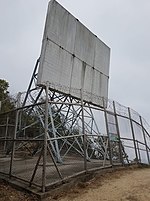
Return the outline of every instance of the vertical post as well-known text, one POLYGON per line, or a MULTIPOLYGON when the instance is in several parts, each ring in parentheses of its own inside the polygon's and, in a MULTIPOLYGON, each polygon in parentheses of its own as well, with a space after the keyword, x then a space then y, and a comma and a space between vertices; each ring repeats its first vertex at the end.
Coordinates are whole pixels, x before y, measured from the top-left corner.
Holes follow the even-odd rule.
POLYGON ((18 111, 17 109, 16 114, 15 128, 14 135, 12 141, 12 147, 11 158, 10 165, 9 176, 11 179, 12 173, 12 169, 14 160, 15 150, 15 143, 17 131, 18 125, 19 109, 18 111))
POLYGON ((36 73, 40 59, 39 57, 36 62, 34 70, 32 75, 31 80, 29 84, 25 98, 23 102, 22 106, 25 106, 29 93, 31 89, 31 87, 33 83, 36 73))
MULTIPOLYGON (((62 163, 62 158, 61 160, 60 152, 58 144, 58 140, 56 139, 54 140, 55 146, 55 148, 53 148, 57 150, 54 150, 55 154, 57 159, 57 162, 62 163)), ((56 131, 53 118, 52 113, 51 104, 49 108, 51 123, 52 125, 52 129, 54 138, 56 138, 56 131)))
MULTIPOLYGON (((17 108, 21 107, 21 95, 24 93, 18 92, 17 97, 17 108)), ((22 111, 21 111, 19 115, 18 123, 19 131, 21 128, 21 123, 22 111)))
POLYGON ((148 148, 146 138, 144 129, 143 124, 142 118, 143 117, 139 116, 142 129, 144 141, 145 142, 145 146, 147 155, 148 162, 150 165, 150 160, 148 148))
POLYGON ((124 164, 122 153, 122 150, 120 137, 120 133, 118 121, 116 110, 115 103, 115 101, 113 101, 114 117, 115 115, 116 127, 119 141, 119 150, 120 160, 122 164, 123 166, 124 164))
POLYGON ((84 81, 85 74, 86 64, 84 61, 82 64, 82 69, 81 84, 81 101, 82 117, 82 129, 83 139, 84 155, 84 169, 86 173, 87 171, 87 141, 85 131, 84 116, 84 108, 83 97, 84 81))
MULTIPOLYGON (((9 116, 7 116, 6 123, 5 137, 5 140, 7 139, 8 131, 8 126, 9 120, 9 116)), ((4 141, 4 152, 6 149, 6 143, 7 141, 4 141)))
MULTIPOLYGON (((108 138, 108 144, 109 150, 110 164, 113 165, 112 157, 112 153, 110 139, 109 132, 108 123, 107 116, 107 112, 105 106, 105 101, 103 97, 104 114, 105 120, 106 130, 108 138)), ((107 105, 107 104, 106 103, 106 105, 107 105)))
POLYGON ((81 100, 82 114, 82 126, 83 140, 84 154, 84 170, 87 171, 87 141, 85 132, 84 117, 84 110, 83 103, 83 99, 81 100))
POLYGON ((132 120, 131 115, 130 109, 128 106, 128 111, 130 123, 131 129, 133 140, 135 152, 136 160, 136 164, 138 161, 138 157, 136 145, 135 138, 134 129, 132 120))
POLYGON ((105 150, 103 163, 103 167, 105 167, 106 161, 107 152, 108 144, 109 139, 107 138, 105 146, 105 150))
POLYGON ((137 144, 137 148, 139 159, 138 157, 138 162, 142 163, 141 162, 141 158, 139 146, 138 140, 137 142, 136 140, 137 144))
POLYGON ((45 108, 45 128, 44 137, 43 152, 43 164, 42 179, 42 192, 45 192, 46 184, 46 171, 47 155, 47 142, 48 126, 48 92, 49 86, 47 82, 46 86, 46 90, 45 88, 46 93, 45 108))

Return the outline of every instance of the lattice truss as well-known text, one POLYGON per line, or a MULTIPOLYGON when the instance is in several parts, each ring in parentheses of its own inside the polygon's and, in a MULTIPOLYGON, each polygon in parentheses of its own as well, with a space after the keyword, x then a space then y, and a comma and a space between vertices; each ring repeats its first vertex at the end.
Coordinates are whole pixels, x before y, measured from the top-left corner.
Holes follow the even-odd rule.
MULTIPOLYGON (((92 159, 100 159, 109 158, 108 153, 108 138, 100 133, 100 131, 94 116, 93 111, 90 104, 84 102, 82 106, 80 99, 78 100, 68 95, 61 94, 55 91, 49 89, 48 94, 48 129, 47 136, 48 146, 51 150, 54 157, 56 161, 62 163, 66 155, 73 154, 77 154, 84 157, 86 149, 86 158, 89 162, 92 159), (84 132, 83 129, 83 122, 84 124, 84 132)), ((33 131, 35 126, 36 133, 33 134, 33 139, 41 140, 44 138, 45 124, 45 89, 42 87, 35 87, 36 79, 37 76, 36 71, 38 65, 38 61, 37 63, 27 93, 24 98, 20 93, 19 101, 19 105, 23 107, 23 109, 19 111, 17 137, 23 137, 27 138, 31 127, 33 131)), ((34 150, 32 144, 32 151, 28 150, 33 155, 39 152, 42 148, 42 143, 34 143, 34 150)), ((32 142, 24 142, 17 145, 16 150, 25 147, 31 147, 27 144, 32 142)))

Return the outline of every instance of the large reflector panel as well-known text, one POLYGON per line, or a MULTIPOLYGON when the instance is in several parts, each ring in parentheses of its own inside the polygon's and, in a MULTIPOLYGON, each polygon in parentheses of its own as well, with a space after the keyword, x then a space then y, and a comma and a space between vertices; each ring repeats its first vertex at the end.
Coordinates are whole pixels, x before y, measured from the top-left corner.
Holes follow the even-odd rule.
POLYGON ((84 101, 92 103, 97 105, 103 107, 101 96, 107 98, 108 94, 109 63, 110 57, 110 48, 99 39, 80 22, 58 3, 54 0, 51 0, 49 3, 44 33, 39 67, 37 85, 46 85, 47 82, 50 88, 66 94, 69 94, 74 97, 79 98, 83 97, 84 101))

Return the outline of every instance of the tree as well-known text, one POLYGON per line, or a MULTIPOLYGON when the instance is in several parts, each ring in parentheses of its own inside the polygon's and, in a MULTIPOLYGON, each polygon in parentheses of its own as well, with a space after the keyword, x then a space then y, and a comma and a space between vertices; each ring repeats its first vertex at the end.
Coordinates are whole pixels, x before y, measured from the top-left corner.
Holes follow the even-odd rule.
POLYGON ((0 113, 3 113, 11 110, 14 109, 15 105, 14 107, 13 99, 10 97, 8 89, 9 85, 9 84, 6 80, 0 79, 0 113))

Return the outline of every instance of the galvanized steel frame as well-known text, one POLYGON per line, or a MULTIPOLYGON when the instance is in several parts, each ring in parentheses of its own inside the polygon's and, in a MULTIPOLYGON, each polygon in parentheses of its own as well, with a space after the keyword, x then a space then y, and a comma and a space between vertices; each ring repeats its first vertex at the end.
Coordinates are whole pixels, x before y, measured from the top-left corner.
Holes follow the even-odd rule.
MULTIPOLYGON (((106 167, 106 159, 109 159, 111 166, 115 165, 116 163, 113 159, 112 143, 110 138, 110 134, 108 118, 109 114, 113 116, 115 120, 116 134, 118 137, 117 145, 119 150, 119 154, 118 163, 123 165, 129 162, 122 144, 122 140, 126 140, 133 141, 136 158, 136 163, 139 163, 141 159, 139 144, 144 144, 148 161, 150 165, 149 153, 150 155, 150 148, 147 143, 146 136, 150 137, 149 134, 143 125, 143 122, 141 116, 139 116, 141 122, 137 122, 132 118, 130 108, 128 108, 128 116, 123 115, 116 111, 116 103, 113 101, 111 105, 112 108, 103 108, 92 105, 68 95, 61 94, 56 91, 49 90, 48 82, 46 88, 42 87, 36 87, 35 85, 37 77, 37 70, 39 62, 38 58, 25 98, 24 98, 22 104, 19 96, 18 100, 18 107, 16 110, 16 120, 14 134, 12 139, 7 139, 7 132, 9 124, 9 120, 7 115, 6 122, 6 127, 4 139, 0 139, 1 142, 4 142, 4 151, 6 148, 6 142, 10 142, 12 143, 10 155, 11 154, 9 177, 10 178, 14 177, 12 170, 14 162, 15 151, 28 143, 36 141, 42 142, 42 146, 39 146, 35 153, 40 153, 36 162, 30 181, 28 180, 29 186, 38 185, 33 181, 42 157, 43 159, 42 182, 41 188, 42 192, 45 192, 47 187, 46 178, 47 173, 46 168, 48 155, 50 155, 57 173, 62 183, 64 179, 57 164, 62 163, 67 154, 73 149, 84 158, 84 172, 85 174, 88 170, 87 162, 91 160, 96 148, 95 147, 89 156, 88 150, 91 145, 91 140, 99 139, 99 146, 102 148, 100 153, 103 162, 102 166, 106 167), (41 124, 44 131, 40 136, 37 136, 32 139, 19 139, 17 135, 21 130, 25 132, 26 128, 34 126, 34 122, 30 125, 24 125, 22 128, 22 111, 25 109, 29 117, 33 112, 41 124), (130 122, 133 139, 123 138, 120 135, 118 117, 127 118, 130 122), (100 132, 94 117, 93 110, 98 110, 104 113, 107 135, 105 139, 100 134, 100 132), (133 122, 136 122, 142 129, 143 133, 144 143, 141 142, 136 139, 133 126, 133 122), (58 132, 58 128, 64 126, 64 125, 68 127, 69 134, 61 133, 58 132), (56 124, 56 117, 63 118, 64 119, 56 124), (73 129, 77 127, 78 129, 79 133, 73 133, 73 129), (62 155, 62 151, 67 144, 68 150, 67 148, 62 155), (20 146, 16 147, 16 142, 20 142, 20 146), (61 147, 59 144, 60 140, 62 143, 61 147), (77 143, 78 147, 73 144, 77 143), (85 119, 89 119, 88 123, 85 119), (71 143, 69 139, 73 139, 71 143)), ((103 100, 105 105, 107 100, 103 100)))

